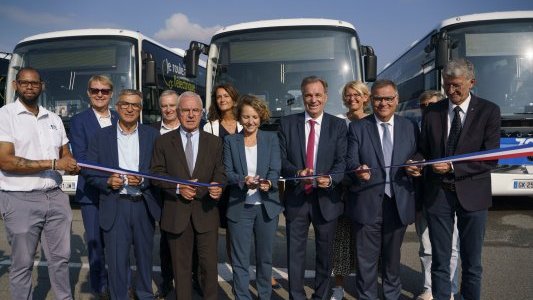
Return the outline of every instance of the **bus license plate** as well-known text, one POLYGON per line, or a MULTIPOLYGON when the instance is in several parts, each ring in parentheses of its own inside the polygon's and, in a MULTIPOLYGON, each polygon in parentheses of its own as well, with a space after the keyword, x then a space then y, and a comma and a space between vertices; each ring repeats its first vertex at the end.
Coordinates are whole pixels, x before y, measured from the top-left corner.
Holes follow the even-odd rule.
POLYGON ((533 189, 533 180, 515 180, 514 183, 514 189, 533 189))

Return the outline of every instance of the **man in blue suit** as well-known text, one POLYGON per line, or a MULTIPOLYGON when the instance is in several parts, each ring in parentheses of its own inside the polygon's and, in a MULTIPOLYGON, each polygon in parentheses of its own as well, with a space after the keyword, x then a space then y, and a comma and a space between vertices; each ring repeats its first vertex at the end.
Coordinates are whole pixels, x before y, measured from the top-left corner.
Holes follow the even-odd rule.
MULTIPOLYGON (((96 132, 102 128, 116 124, 118 119, 117 113, 109 109, 109 104, 113 94, 113 84, 109 77, 102 75, 96 75, 89 78, 87 93, 90 100, 90 108, 72 117, 70 125, 70 141, 73 154, 76 160, 84 162, 87 158, 87 150, 89 142, 96 132)), ((80 175, 78 179, 76 194, 75 199, 80 205, 86 236, 86 242, 88 251, 89 263, 90 282, 92 291, 100 298, 105 298, 107 293, 107 271, 105 267, 104 250, 103 240, 99 223, 98 212, 99 205, 98 200, 98 191, 90 185, 87 185, 85 177, 80 175)))
MULTIPOLYGON (((155 222, 160 219, 161 211, 161 204, 156 192, 152 191, 150 181, 138 176, 115 174, 108 174, 95 171, 86 171, 87 177, 87 182, 98 189, 100 207, 99 214, 100 225, 104 233, 105 249, 106 257, 109 273, 109 283, 111 299, 128 300, 128 288, 129 256, 130 248, 133 244, 137 271, 135 283, 136 295, 139 299, 153 299, 152 282, 152 253, 155 222)), ((87 161, 112 168, 117 168, 148 173, 154 143, 159 134, 155 129, 138 123, 139 118, 142 107, 142 95, 139 91, 126 89, 121 91, 116 107, 119 115, 118 124, 105 128, 98 132, 90 142, 87 157, 87 161)))
POLYGON ((345 169, 346 135, 347 130, 345 121, 323 111, 327 101, 327 83, 314 75, 303 79, 301 89, 306 112, 281 118, 279 131, 282 165, 281 176, 286 177, 303 176, 315 174, 341 173, 329 176, 320 176, 313 179, 287 181, 284 197, 288 251, 289 299, 307 299, 304 289, 305 256, 309 225, 313 224, 315 234, 316 262, 315 290, 312 299, 326 299, 329 286, 329 282, 332 269, 332 246, 338 216, 343 213, 343 204, 341 200, 340 185, 344 175, 342 173, 345 169))
POLYGON ((377 281, 378 277, 378 263, 381 255, 381 269, 384 299, 399 299, 401 294, 400 271, 400 250, 407 225, 415 221, 415 192, 412 179, 403 168, 385 168, 386 166, 402 164, 409 160, 417 151, 418 135, 418 128, 415 123, 394 114, 398 103, 398 92, 395 84, 388 80, 379 80, 373 84, 370 95, 374 113, 359 121, 350 123, 348 135, 347 169, 357 171, 350 174, 351 183, 346 201, 346 212, 352 221, 356 244, 356 289, 357 299, 378 299, 377 281))

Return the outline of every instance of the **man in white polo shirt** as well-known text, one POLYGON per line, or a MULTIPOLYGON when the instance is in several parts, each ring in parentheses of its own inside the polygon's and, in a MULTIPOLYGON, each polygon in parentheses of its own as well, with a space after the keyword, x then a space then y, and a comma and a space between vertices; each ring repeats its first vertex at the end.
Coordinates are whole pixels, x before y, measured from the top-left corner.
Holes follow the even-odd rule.
POLYGON ((57 299, 72 299, 69 277, 68 263, 70 256, 70 233, 72 217, 68 196, 59 189, 61 174, 57 171, 64 171, 71 174, 77 173, 79 169, 69 150, 67 137, 61 119, 55 114, 38 105, 38 99, 42 90, 42 81, 37 70, 30 68, 21 68, 13 82, 18 97, 15 102, 0 108, 0 211, 4 220, 8 241, 12 249, 11 264, 9 275, 11 295, 11 299, 31 299, 32 289, 32 272, 34 256, 40 239, 47 260, 51 285, 57 299))

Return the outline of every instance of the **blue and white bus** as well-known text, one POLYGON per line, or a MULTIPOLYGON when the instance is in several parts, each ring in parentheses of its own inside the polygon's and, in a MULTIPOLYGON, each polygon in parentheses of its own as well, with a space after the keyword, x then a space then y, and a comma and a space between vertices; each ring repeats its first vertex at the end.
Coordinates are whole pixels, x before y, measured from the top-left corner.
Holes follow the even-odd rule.
MULTIPOLYGON (((115 92, 111 104, 112 109, 121 89, 140 89, 144 95, 142 117, 143 123, 151 123, 159 120, 160 116, 158 101, 159 94, 165 89, 173 89, 180 93, 187 90, 196 92, 203 96, 205 92, 205 67, 199 67, 199 77, 192 79, 185 77, 184 51, 169 48, 137 32, 118 29, 81 29, 46 33, 28 37, 17 44, 13 52, 8 72, 8 82, 13 81, 18 70, 23 67, 32 67, 38 70, 45 84, 40 100, 40 104, 60 115, 68 132, 70 118, 89 107, 89 100, 86 92, 88 79, 94 74, 105 74, 113 80, 115 92)), ((76 176, 63 176, 63 189, 70 193, 75 192, 76 176)), ((12 85, 7 84, 6 103, 14 102, 16 96, 12 85)))
MULTIPOLYGON (((441 70, 449 59, 464 57, 473 63, 475 67, 477 81, 472 93, 490 100, 499 105, 501 110, 501 147, 533 143, 533 11, 513 11, 476 14, 456 17, 443 21, 426 35, 416 42, 396 60, 387 66, 379 73, 378 78, 390 79, 397 83, 400 97, 399 114, 418 120, 420 116, 418 97, 423 91, 431 89, 443 91, 442 87, 441 70)), ((533 157, 500 160, 500 167, 492 173, 492 195, 533 195, 533 157)))
POLYGON ((215 33, 209 45, 192 41, 187 54, 187 70, 190 76, 195 76, 194 68, 197 64, 199 53, 208 54, 207 65, 206 100, 209 108, 212 88, 221 83, 229 82, 235 86, 241 94, 254 94, 266 100, 273 116, 273 123, 281 116, 304 111, 300 87, 301 80, 306 76, 315 75, 325 79, 329 86, 328 92, 330 101, 326 104, 325 111, 337 115, 343 115, 346 110, 342 105, 341 96, 343 85, 349 81, 357 79, 371 81, 375 80, 377 59, 371 46, 362 46, 354 26, 344 21, 321 19, 278 19, 243 23, 224 27, 215 33))

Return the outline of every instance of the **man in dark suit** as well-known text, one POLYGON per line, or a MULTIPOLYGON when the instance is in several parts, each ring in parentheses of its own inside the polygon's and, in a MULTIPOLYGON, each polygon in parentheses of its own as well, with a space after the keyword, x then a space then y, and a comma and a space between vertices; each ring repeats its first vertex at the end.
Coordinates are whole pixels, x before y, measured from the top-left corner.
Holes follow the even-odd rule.
POLYGON ((394 114, 398 104, 398 93, 396 85, 391 80, 379 80, 372 85, 370 97, 374 113, 357 122, 353 122, 349 125, 347 159, 347 169, 356 171, 349 175, 351 182, 346 200, 347 212, 352 221, 356 244, 356 291, 358 299, 378 299, 378 264, 381 256, 381 269, 384 299, 399 299, 401 294, 400 268, 401 245, 408 224, 413 223, 415 219, 415 197, 413 181, 403 168, 387 168, 387 166, 403 164, 416 153, 419 133, 418 126, 409 120, 394 114))
MULTIPOLYGON (((76 160, 84 162, 87 158, 87 150, 90 139, 102 128, 116 124, 118 119, 117 112, 109 110, 109 104, 113 94, 113 84, 109 77, 102 75, 96 75, 89 78, 88 85, 87 94, 90 100, 90 108, 72 117, 70 124, 70 141, 73 154, 76 160)), ((76 195, 75 199, 80 205, 85 233, 88 252, 90 281, 92 292, 102 298, 106 298, 108 282, 108 276, 105 264, 103 239, 99 223, 98 211, 99 207, 98 192, 95 188, 87 184, 84 176, 78 176, 76 195)))
MULTIPOLYGON (((159 97, 159 105, 161 112, 161 121, 149 125, 151 126, 159 131, 161 135, 176 129, 179 128, 180 122, 179 122, 177 109, 178 103, 178 95, 176 91, 172 90, 164 90, 159 97)), ((160 251, 161 273, 162 281, 158 288, 158 292, 156 293, 156 297, 161 298, 165 298, 168 293, 173 289, 173 278, 171 258, 170 250, 166 233, 164 230, 160 230, 160 251)))
MULTIPOLYGON (((155 221, 160 220, 161 204, 157 192, 152 191, 150 181, 138 176, 115 174, 108 174, 95 171, 85 171, 87 176, 87 182, 98 189, 99 193, 100 207, 99 214, 101 227, 104 233, 105 249, 106 257, 109 273, 109 283, 111 299, 128 299, 128 280, 130 248, 133 244, 137 269, 135 285, 137 299, 153 299, 152 282, 152 259, 153 237, 155 229, 155 221)), ((142 95, 140 91, 126 89, 121 91, 116 107, 119 115, 119 120, 117 125, 110 126, 99 131, 90 142, 87 154, 87 160, 103 166, 142 172, 148 172, 154 143, 159 134, 155 129, 138 123, 139 118, 142 107, 142 95)))
MULTIPOLYGON (((435 164, 425 170, 424 199, 426 207, 433 259, 432 264, 432 289, 434 299, 451 299, 450 268, 454 215, 457 215, 457 224, 460 240, 460 254, 462 265, 462 273, 461 294, 464 299, 480 299, 482 266, 481 265, 481 255, 488 210, 492 203, 490 170, 496 165, 496 161, 486 161, 482 162, 450 162, 435 164)), ((492 149, 499 148, 500 132, 500 110, 498 106, 470 93, 475 83, 474 68, 471 62, 464 59, 457 59, 449 62, 443 71, 443 85, 448 98, 427 108, 423 118, 419 151, 424 159, 434 159, 492 149)))
MULTIPOLYGON (((315 235, 316 259, 315 291, 312 299, 326 299, 332 267, 332 246, 334 238, 337 218, 343 211, 343 204, 340 196, 341 182, 344 174, 329 175, 321 176, 311 179, 292 181, 287 181, 284 198, 287 238, 287 251, 289 283, 289 299, 306 299, 304 288, 305 254, 309 225, 313 224, 315 235)), ((282 167, 281 176, 286 177, 303 176, 315 174, 323 174, 341 172, 345 171, 346 135, 347 130, 345 121, 323 111, 327 101, 327 83, 314 75, 303 79, 301 89, 306 112, 281 118, 279 135, 281 151, 282 167)))
MULTIPOLYGON (((193 244, 196 240, 200 266, 203 275, 202 284, 204 299, 217 299, 218 290, 217 249, 219 217, 217 203, 222 191, 221 186, 199 187, 182 184, 177 185, 158 181, 153 182, 162 189, 164 207, 161 222, 162 229, 166 231, 171 251, 172 262, 176 288, 176 299, 184 299, 188 300, 192 298, 192 281, 191 277, 193 244)), ((199 129, 202 110, 202 102, 200 97, 192 92, 186 92, 180 95, 178 102, 178 115, 181 125, 179 129, 164 135, 157 139, 154 149, 151 166, 152 173, 206 183, 226 183, 226 178, 222 161, 222 144, 219 138, 199 129)))

